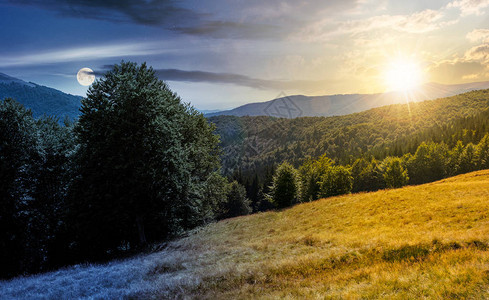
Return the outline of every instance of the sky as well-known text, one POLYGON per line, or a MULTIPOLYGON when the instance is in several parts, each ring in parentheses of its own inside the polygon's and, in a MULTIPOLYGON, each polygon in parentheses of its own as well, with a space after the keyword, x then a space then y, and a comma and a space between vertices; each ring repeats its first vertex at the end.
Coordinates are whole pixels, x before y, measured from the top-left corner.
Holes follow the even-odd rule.
POLYGON ((92 68, 98 76, 122 61, 147 62, 156 72, 183 100, 203 110, 232 108, 246 103, 270 100, 281 94, 323 95, 359 93, 378 93, 390 90, 385 77, 392 65, 408 61, 419 66, 422 81, 450 84, 489 80, 489 0, 418 1, 356 0, 305 1, 299 0, 227 0, 205 1, 131 0, 0 0, 0 72, 25 80, 55 88, 68 93, 84 96, 88 88, 77 83, 76 72, 83 67, 92 68))

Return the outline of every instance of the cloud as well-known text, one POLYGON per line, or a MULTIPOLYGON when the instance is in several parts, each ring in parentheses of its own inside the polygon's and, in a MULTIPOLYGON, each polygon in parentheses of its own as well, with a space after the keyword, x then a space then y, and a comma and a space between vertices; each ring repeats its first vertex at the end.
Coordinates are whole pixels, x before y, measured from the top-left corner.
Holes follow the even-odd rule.
POLYGON ((445 20, 445 14, 442 9, 436 10, 428 9, 408 15, 386 15, 375 16, 365 19, 342 21, 336 23, 327 19, 314 23, 301 32, 300 35, 316 40, 327 40, 335 36, 347 34, 353 35, 378 30, 394 30, 400 32, 419 34, 436 30, 456 23, 459 20, 445 20))
POLYGON ((213 38, 234 38, 247 39, 278 38, 286 36, 292 31, 313 19, 321 12, 341 11, 346 10, 360 0, 305 1, 281 0, 259 1, 255 0, 230 2, 224 0, 220 0, 204 5, 199 5, 189 1, 161 0, 63 0, 2 0, 14 5, 33 6, 56 12, 65 17, 70 17, 101 20, 124 23, 132 23, 141 25, 158 27, 182 34, 202 36, 207 36, 213 38))
POLYGON ((474 29, 466 35, 466 38, 471 42, 485 42, 485 43, 489 42, 489 29, 474 29))
POLYGON ((254 39, 269 38, 283 36, 284 32, 279 26, 264 24, 257 24, 239 23, 227 21, 210 21, 202 24, 201 26, 173 27, 170 30, 180 33, 191 35, 206 36, 217 38, 243 38, 254 39))
POLYGON ((200 19, 201 15, 191 10, 176 5, 174 0, 151 0, 147 1, 127 0, 106 0, 102 1, 98 0, 8 0, 11 4, 18 5, 35 6, 57 12, 64 16, 93 19, 100 19, 117 22, 131 22, 146 25, 163 25, 177 20, 192 19, 200 19))
POLYGON ((458 0, 452 2, 447 5, 447 8, 456 8, 460 9, 461 13, 461 16, 477 15, 481 15, 485 13, 483 10, 489 6, 489 0, 458 0))
POLYGON ((478 61, 486 63, 486 64, 489 63, 489 44, 487 43, 473 47, 466 51, 464 56, 466 60, 471 61, 478 61))
POLYGON ((160 43, 122 43, 120 44, 105 45, 84 47, 77 47, 39 53, 17 56, 0 56, 0 66, 4 67, 34 65, 68 62, 97 59, 119 57, 126 57, 161 54, 180 51, 181 50, 163 49, 160 43))
MULTIPOLYGON (((190 71, 175 69, 154 69, 156 74, 160 79, 165 81, 188 82, 213 83, 216 84, 230 84, 258 89, 285 90, 295 90, 314 91, 322 88, 333 81, 329 80, 271 80, 255 78, 244 75, 232 73, 223 73, 202 71, 194 70, 190 71)), ((100 70, 94 71, 94 75, 102 75, 113 67, 112 65, 103 65, 100 70)))
POLYGON ((444 83, 445 82, 460 82, 461 79, 472 81, 476 79, 486 79, 487 74, 487 70, 486 66, 482 63, 477 61, 470 61, 463 59, 455 59, 453 60, 445 60, 432 65, 427 70, 430 76, 430 80, 436 82, 444 83))
POLYGON ((225 84, 231 84, 259 89, 288 90, 304 90, 311 91, 322 87, 331 82, 326 80, 274 80, 260 79, 232 73, 218 73, 202 71, 187 71, 175 69, 156 69, 156 74, 160 79, 169 81, 192 82, 220 83, 225 84))
POLYGON ((57 12, 62 16, 90 19, 102 20, 119 23, 132 23, 141 25, 161 27, 175 32, 192 35, 205 35, 216 38, 243 38, 272 37, 278 33, 272 30, 274 27, 267 24, 248 24, 240 22, 230 21, 216 21, 211 19, 212 15, 208 13, 201 13, 191 9, 182 7, 180 2, 169 0, 151 0, 147 1, 129 0, 30 0, 7 0, 14 5, 34 6, 57 12))

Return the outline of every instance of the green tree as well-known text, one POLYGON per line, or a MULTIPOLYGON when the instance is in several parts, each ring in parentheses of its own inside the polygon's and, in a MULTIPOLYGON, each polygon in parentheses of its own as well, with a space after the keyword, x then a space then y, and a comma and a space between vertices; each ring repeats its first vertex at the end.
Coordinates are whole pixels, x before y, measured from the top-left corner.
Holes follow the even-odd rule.
POLYGON ((474 171, 477 169, 477 161, 478 161, 476 148, 473 143, 468 143, 465 147, 459 159, 459 165, 458 163, 460 173, 465 173, 469 172, 474 171))
POLYGON ((418 184, 438 180, 444 178, 447 173, 449 150, 445 143, 440 144, 431 142, 432 143, 426 143, 422 142, 418 147, 414 155, 407 162, 407 166, 411 183, 418 184))
POLYGON ((364 158, 358 158, 353 164, 351 172, 353 179, 353 185, 352 190, 353 192, 366 191, 374 191, 380 189, 384 187, 384 182, 382 174, 378 162, 374 159, 368 160, 364 158))
POLYGON ((133 249, 135 245, 144 245, 149 240, 163 239, 207 218, 205 194, 205 182, 219 166, 218 155, 218 138, 212 134, 213 129, 202 115, 187 105, 161 81, 157 78, 153 69, 145 65, 122 62, 93 84, 82 101, 81 116, 75 128, 77 139, 80 145, 77 157, 77 179, 72 190, 75 224, 77 247, 80 254, 93 258, 102 257, 119 249, 133 249))
POLYGON ((327 197, 345 194, 350 193, 352 189, 353 179, 351 175, 351 171, 347 168, 343 166, 333 166, 321 177, 320 186, 320 191, 319 195, 322 197, 327 197))
POLYGON ((227 200, 224 204, 222 217, 227 218, 234 217, 251 213, 251 202, 246 196, 246 191, 244 187, 236 181, 233 181, 229 186, 227 196, 227 200))
POLYGON ((199 205, 201 212, 198 214, 200 219, 205 223, 214 220, 218 218, 222 215, 222 209, 223 205, 227 202, 228 198, 229 187, 228 180, 217 172, 212 172, 205 182, 204 190, 204 194, 202 198, 202 203, 203 204, 199 205))
POLYGON ((301 184, 301 198, 303 202, 306 202, 316 200, 319 198, 320 190, 320 182, 322 177, 332 168, 333 162, 325 155, 323 155, 316 160, 310 158, 303 163, 300 167, 298 171, 300 176, 301 184))
POLYGON ((31 111, 26 109, 14 100, 8 98, 0 102, 0 266, 0 277, 9 277, 23 271, 24 250, 28 237, 26 232, 29 212, 28 207, 28 200, 30 199, 31 183, 33 173, 31 161, 36 159, 36 151, 37 143, 35 126, 31 111))
POLYGON ((300 183, 298 173, 296 169, 290 164, 285 162, 278 166, 275 174, 271 190, 271 195, 272 201, 277 207, 281 208, 288 207, 298 202, 300 195, 300 183))
POLYGON ((489 133, 486 133, 477 146, 476 153, 477 160, 477 164, 479 169, 485 169, 489 168, 489 133))
POLYGON ((451 176, 455 175, 460 174, 461 169, 460 166, 460 159, 465 148, 463 144, 459 139, 453 149, 449 152, 449 163, 448 161, 449 170, 448 174, 451 176))
POLYGON ((60 124, 57 118, 44 116, 35 121, 37 144, 35 159, 30 160, 31 167, 33 172, 31 176, 32 180, 30 193, 31 199, 28 206, 29 218, 26 231, 29 237, 25 249, 30 252, 26 255, 29 272, 42 270, 43 268, 57 266, 67 263, 64 253, 69 242, 69 234, 66 230, 66 214, 69 208, 66 203, 66 199, 72 178, 72 162, 75 146, 71 123, 60 124))
POLYGON ((409 179, 407 170, 403 167, 401 159, 396 157, 388 157, 383 161, 384 167, 384 171, 383 175, 387 188, 398 188, 403 186, 407 184, 409 179))

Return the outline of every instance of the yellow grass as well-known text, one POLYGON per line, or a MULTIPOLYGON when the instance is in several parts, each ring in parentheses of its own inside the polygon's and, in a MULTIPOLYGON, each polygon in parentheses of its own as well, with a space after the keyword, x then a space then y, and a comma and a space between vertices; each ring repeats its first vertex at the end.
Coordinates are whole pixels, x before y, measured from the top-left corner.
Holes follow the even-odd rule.
MULTIPOLYGON (((171 271, 173 267, 199 279, 195 284, 182 287, 174 291, 191 297, 215 299, 242 298, 332 298, 336 299, 379 298, 401 299, 412 298, 489 298, 489 169, 455 177, 424 185, 335 197, 299 205, 283 211, 263 213, 225 220, 197 230, 188 237, 171 243, 168 249, 180 253, 178 262, 162 260, 161 272, 171 271)), ((148 276, 158 276, 156 271, 148 276)))

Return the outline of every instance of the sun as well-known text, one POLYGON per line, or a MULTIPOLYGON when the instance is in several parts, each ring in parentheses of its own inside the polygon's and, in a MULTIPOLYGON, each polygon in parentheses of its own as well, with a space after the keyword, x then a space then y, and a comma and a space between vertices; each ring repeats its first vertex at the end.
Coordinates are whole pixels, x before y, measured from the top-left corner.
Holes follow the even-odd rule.
POLYGON ((389 91, 410 91, 419 87, 422 83, 422 73, 421 69, 418 64, 414 61, 403 59, 397 59, 399 60, 392 61, 387 67, 384 73, 385 78, 385 83, 389 91))

